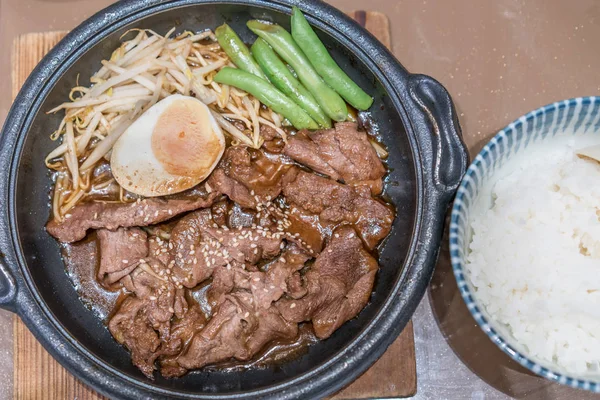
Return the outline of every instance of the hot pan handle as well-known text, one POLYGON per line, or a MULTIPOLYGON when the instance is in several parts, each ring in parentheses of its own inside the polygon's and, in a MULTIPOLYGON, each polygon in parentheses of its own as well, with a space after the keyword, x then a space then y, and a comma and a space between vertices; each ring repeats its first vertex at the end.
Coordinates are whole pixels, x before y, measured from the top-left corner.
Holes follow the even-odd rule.
POLYGON ((3 255, 0 255, 0 308, 2 308, 14 312, 16 308, 17 286, 16 282, 12 274, 6 265, 3 259, 3 255))
POLYGON ((413 124, 416 125, 417 138, 425 166, 425 170, 431 171, 427 184, 433 193, 441 202, 446 204, 450 201, 459 185, 468 165, 468 151, 462 139, 461 130, 452 100, 444 87, 431 77, 417 74, 410 77, 408 85, 408 89, 413 106, 413 124))
POLYGON ((412 265, 415 271, 419 285, 418 291, 424 293, 429 283, 435 267, 443 234, 445 217, 450 203, 466 170, 468 163, 468 152, 462 140, 460 127, 452 101, 448 93, 442 85, 432 78, 424 75, 410 75, 406 84, 405 89, 401 92, 419 150, 418 154, 423 180, 421 208, 422 212, 418 224, 417 246, 412 265))

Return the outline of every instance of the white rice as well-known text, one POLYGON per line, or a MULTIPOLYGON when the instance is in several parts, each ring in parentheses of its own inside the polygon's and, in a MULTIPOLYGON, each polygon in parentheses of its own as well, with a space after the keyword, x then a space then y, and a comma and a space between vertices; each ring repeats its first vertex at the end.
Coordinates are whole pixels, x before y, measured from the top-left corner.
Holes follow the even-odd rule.
POLYGON ((578 375, 600 373, 600 164, 577 157, 571 147, 563 146, 518 161, 516 169, 502 175, 492 189, 493 206, 472 215, 473 238, 466 268, 479 300, 483 304, 491 318, 507 328, 528 355, 578 375))

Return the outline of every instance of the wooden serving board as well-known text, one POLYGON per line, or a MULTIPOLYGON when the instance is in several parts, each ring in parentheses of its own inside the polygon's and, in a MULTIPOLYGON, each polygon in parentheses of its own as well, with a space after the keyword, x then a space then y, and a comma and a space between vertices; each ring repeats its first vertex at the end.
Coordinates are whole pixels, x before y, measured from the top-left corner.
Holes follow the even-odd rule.
MULTIPOLYGON (((95 400, 104 398, 76 379, 57 363, 43 348, 17 316, 14 320, 14 398, 26 400, 47 400, 62 399, 95 400)), ((332 398, 337 399, 356 399, 402 397, 413 396, 416 392, 416 366, 412 322, 410 322, 404 331, 381 358, 362 376, 332 398)), ((65 32, 26 33, 15 40, 12 53, 12 92, 14 97, 29 74, 42 57, 67 33, 65 32)), ((373 33, 383 43, 389 47, 390 43, 389 21, 385 15, 375 12, 357 11, 349 14, 373 33)))

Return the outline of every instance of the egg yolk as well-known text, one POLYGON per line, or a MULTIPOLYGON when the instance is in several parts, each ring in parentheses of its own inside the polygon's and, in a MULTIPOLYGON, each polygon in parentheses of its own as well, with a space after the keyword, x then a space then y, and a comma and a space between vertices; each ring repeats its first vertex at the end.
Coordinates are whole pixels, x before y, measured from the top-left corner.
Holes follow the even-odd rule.
POLYGON ((207 175, 221 153, 223 145, 218 136, 214 133, 209 112, 206 108, 194 101, 179 100, 174 102, 165 109, 160 116, 153 130, 151 142, 153 152, 156 158, 168 173, 181 176, 196 177, 207 175))

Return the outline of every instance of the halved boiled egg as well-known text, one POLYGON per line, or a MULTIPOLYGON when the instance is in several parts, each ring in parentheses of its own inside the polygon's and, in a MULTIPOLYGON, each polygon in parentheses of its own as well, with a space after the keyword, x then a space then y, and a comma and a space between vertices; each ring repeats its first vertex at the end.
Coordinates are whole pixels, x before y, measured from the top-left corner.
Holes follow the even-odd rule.
POLYGON ((146 111, 122 134, 113 147, 111 158, 112 173, 118 183, 126 190, 136 194, 148 197, 167 195, 183 191, 196 185, 208 177, 222 156, 225 148, 225 139, 221 130, 207 106, 196 98, 180 95, 172 95, 157 103, 146 111))

